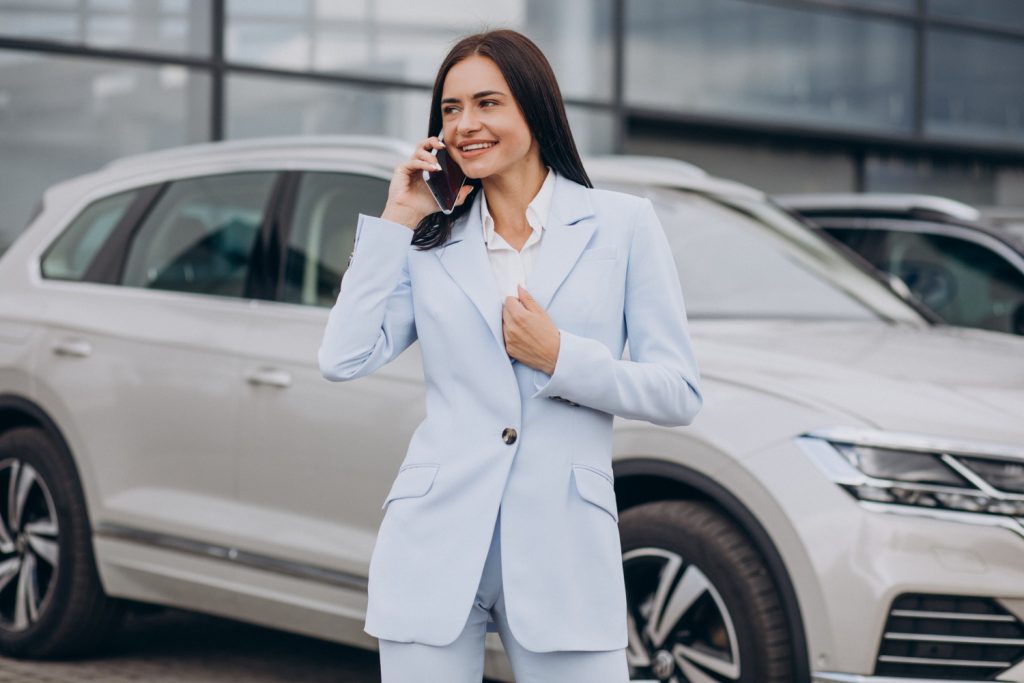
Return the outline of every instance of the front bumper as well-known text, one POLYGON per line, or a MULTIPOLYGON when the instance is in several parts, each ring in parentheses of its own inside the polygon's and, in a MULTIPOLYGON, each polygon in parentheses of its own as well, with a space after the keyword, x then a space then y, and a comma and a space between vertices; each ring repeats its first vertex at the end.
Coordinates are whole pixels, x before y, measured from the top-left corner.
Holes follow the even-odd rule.
MULTIPOLYGON (((998 604, 1007 622, 1024 624, 1024 527, 1017 520, 989 515, 955 513, 857 501, 821 471, 805 453, 796 459, 791 444, 744 462, 745 467, 773 492, 772 498, 782 507, 812 568, 809 574, 817 585, 796 585, 808 627, 808 653, 815 683, 926 683, 930 681, 1024 681, 1024 658, 1018 655, 1001 658, 993 654, 993 648, 1024 646, 1024 634, 986 633, 927 623, 918 630, 894 626, 890 612, 896 600, 908 595, 949 597, 953 601, 970 596, 998 604), (964 654, 975 646, 986 648, 977 658, 964 654)), ((978 621, 982 618, 969 611, 960 617, 950 608, 945 621, 978 621)))

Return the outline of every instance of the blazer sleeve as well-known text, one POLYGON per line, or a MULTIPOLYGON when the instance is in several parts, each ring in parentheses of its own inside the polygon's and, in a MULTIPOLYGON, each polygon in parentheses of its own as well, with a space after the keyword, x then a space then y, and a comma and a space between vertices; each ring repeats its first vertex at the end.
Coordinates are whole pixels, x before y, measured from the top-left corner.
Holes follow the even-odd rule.
POLYGON ((328 316, 328 320, 318 353, 318 362, 322 376, 331 381, 351 380, 371 373, 398 356, 417 339, 413 310, 408 254, 414 231, 401 224, 359 213, 353 250, 349 265, 342 279, 338 297, 328 316))
POLYGON ((625 418, 645 420, 663 426, 690 425, 703 404, 698 367, 692 350, 680 281, 668 241, 650 200, 644 197, 635 216, 626 274, 624 312, 630 360, 615 359, 606 345, 595 339, 560 330, 560 346, 553 375, 538 371, 540 377, 548 379, 532 397, 555 396, 625 418))

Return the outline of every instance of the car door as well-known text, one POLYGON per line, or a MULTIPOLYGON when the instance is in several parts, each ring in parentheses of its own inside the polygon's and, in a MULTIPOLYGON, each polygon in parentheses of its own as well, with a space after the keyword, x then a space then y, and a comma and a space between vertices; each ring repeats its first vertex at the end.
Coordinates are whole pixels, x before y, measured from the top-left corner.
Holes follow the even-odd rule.
POLYGON ((389 176, 353 170, 295 173, 292 207, 283 209, 281 244, 286 245, 275 300, 254 303, 249 339, 242 358, 243 371, 248 380, 244 394, 236 477, 236 497, 252 513, 239 528, 246 546, 270 556, 330 570, 333 578, 357 587, 366 579, 370 554, 382 516, 381 505, 414 430, 426 412, 418 343, 390 364, 355 382, 333 383, 322 378, 316 355, 351 252, 358 213, 379 215, 386 201, 389 176))
POLYGON ((93 522, 99 536, 163 543, 167 538, 229 545, 232 525, 233 455, 237 446, 239 396, 245 387, 239 358, 250 313, 251 270, 261 247, 260 230, 278 173, 261 171, 187 178, 100 200, 86 209, 42 260, 48 322, 34 365, 39 391, 73 441, 77 459, 94 486, 93 522))

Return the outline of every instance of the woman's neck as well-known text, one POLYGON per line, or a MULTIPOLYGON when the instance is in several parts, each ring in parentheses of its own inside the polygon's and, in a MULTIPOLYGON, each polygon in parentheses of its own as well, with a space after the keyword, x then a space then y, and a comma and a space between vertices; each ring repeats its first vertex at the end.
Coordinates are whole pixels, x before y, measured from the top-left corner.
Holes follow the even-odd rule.
POLYGON ((488 210, 495 224, 496 231, 504 237, 506 232, 513 235, 519 231, 528 233, 530 229, 526 221, 525 213, 528 206, 540 189, 548 172, 546 167, 538 158, 535 163, 525 163, 520 167, 486 177, 481 180, 485 192, 488 210))

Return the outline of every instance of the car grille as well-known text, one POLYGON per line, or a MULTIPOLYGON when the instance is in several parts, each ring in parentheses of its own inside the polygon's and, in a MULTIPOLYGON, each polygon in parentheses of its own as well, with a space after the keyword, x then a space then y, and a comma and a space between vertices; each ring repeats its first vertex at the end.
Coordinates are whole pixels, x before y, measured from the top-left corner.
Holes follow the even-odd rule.
POLYGON ((875 671, 878 676, 966 680, 996 680, 1003 671, 1024 660, 1024 623, 993 599, 980 597, 904 594, 894 600, 888 616, 875 671))

